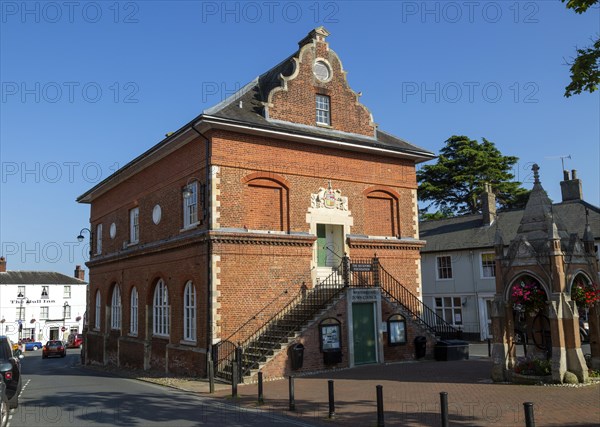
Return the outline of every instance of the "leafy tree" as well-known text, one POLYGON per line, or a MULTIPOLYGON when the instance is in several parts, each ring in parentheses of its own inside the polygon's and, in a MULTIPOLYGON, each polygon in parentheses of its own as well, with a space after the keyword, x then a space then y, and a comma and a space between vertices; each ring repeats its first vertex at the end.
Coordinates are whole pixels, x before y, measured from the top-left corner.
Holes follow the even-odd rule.
MULTIPOLYGON (((592 93, 597 90, 600 83, 600 73, 599 69, 600 59, 600 37, 597 37, 592 46, 593 47, 581 48, 576 49, 577 55, 570 65, 571 78, 571 82, 565 89, 565 97, 569 97, 575 94, 580 94, 583 90, 592 93)), ((579 14, 586 12, 589 8, 596 4, 600 0, 561 0, 564 4, 566 1, 566 7, 573 10, 579 14)))
POLYGON ((512 208, 523 207, 527 200, 528 191, 520 186, 520 182, 515 181, 511 169, 519 159, 513 156, 504 156, 496 147, 494 143, 483 138, 481 143, 464 136, 451 136, 441 150, 436 164, 423 166, 417 173, 417 178, 419 185, 418 197, 422 201, 431 202, 427 209, 434 207, 439 211, 429 215, 422 213, 422 218, 441 218, 457 214, 476 213, 481 210, 481 202, 480 197, 485 183, 490 183, 501 208, 512 208))

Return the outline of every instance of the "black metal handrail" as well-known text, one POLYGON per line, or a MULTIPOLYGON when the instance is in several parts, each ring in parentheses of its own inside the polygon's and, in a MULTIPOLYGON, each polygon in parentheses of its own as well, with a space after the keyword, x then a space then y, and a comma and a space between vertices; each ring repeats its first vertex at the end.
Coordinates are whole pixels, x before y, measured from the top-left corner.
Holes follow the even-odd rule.
POLYGON ((296 297, 255 332, 240 344, 243 352, 240 372, 241 376, 249 374, 252 369, 257 368, 260 362, 266 360, 267 356, 270 354, 303 325, 313 318, 315 314, 335 298, 344 288, 343 279, 334 271, 330 276, 320 282, 318 286, 310 290, 301 290, 296 297))
POLYGON ((395 302, 403 307, 413 318, 426 327, 433 333, 443 339, 457 338, 460 337, 460 331, 456 329, 405 287, 389 273, 377 262, 377 270, 379 274, 379 281, 382 292, 395 302))
POLYGON ((229 373, 226 373, 227 366, 231 364, 235 357, 235 351, 236 347, 234 338, 237 335, 252 322, 256 320, 263 312, 269 308, 284 295, 288 294, 289 290, 286 289, 270 301, 226 338, 213 345, 212 350, 212 356, 215 375, 219 377, 227 377, 229 373))
POLYGON ((231 333, 229 337, 222 341, 230 341, 243 329, 253 321, 257 319, 267 308, 272 308, 274 303, 278 300, 284 295, 289 294, 289 290, 286 289, 278 295, 262 307, 258 312, 253 315, 245 322, 232 333, 231 333))

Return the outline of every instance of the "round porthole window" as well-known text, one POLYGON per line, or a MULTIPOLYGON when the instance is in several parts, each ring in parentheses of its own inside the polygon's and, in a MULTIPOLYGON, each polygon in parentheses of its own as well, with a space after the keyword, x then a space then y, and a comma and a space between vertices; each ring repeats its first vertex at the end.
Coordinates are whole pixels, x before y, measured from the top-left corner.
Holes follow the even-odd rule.
POLYGON ((154 224, 158 225, 161 219, 162 214, 162 210, 160 206, 158 204, 154 206, 152 214, 152 217, 154 224))
POLYGON ((116 235, 116 225, 117 224, 113 223, 110 225, 109 234, 111 239, 114 239, 116 235))
POLYGON ((326 81, 330 78, 331 74, 330 70, 327 64, 322 61, 316 61, 313 67, 313 72, 316 78, 321 81, 326 81))

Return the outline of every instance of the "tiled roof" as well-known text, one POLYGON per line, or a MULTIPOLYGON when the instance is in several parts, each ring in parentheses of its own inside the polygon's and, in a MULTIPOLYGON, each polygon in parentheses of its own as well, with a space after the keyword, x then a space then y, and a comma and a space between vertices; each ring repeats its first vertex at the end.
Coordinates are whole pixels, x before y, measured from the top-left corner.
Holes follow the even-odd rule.
POLYGON ((16 284, 20 285, 33 284, 50 285, 54 284, 65 285, 70 285, 72 284, 77 285, 81 284, 84 285, 88 282, 56 272, 32 271, 8 271, 0 273, 0 284, 16 284))
MULTIPOLYGON (((517 210, 498 211, 496 221, 490 226, 484 226, 481 214, 473 214, 445 219, 425 221, 420 222, 420 238, 428 242, 421 252, 436 252, 467 249, 486 248, 493 248, 496 229, 500 232, 504 244, 508 245, 517 235, 523 217, 524 209, 517 210)), ((577 233, 580 238, 584 236, 586 217, 586 207, 589 212, 589 224, 596 241, 600 240, 600 208, 581 200, 552 204, 552 211, 560 231, 565 231, 569 233, 577 233)))

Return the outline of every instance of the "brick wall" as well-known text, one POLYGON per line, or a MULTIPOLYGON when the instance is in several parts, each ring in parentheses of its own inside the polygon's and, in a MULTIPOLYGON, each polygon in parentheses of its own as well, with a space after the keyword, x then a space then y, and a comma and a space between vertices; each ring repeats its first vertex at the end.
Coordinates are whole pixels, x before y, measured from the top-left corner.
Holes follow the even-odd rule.
POLYGON ((336 130, 370 136, 374 136, 375 126, 372 122, 371 114, 366 107, 359 103, 357 94, 350 88, 346 79, 346 74, 338 57, 328 46, 326 42, 316 42, 316 44, 308 44, 302 47, 298 55, 297 66, 294 75, 286 79, 285 89, 277 88, 271 91, 267 113, 269 118, 297 123, 312 126, 316 126, 316 94, 330 96, 330 108, 331 128, 336 130), (313 72, 313 64, 318 59, 324 60, 329 64, 332 75, 330 80, 323 82, 317 79, 313 72))
POLYGON ((240 326, 260 311, 260 315, 233 338, 234 342, 241 340, 254 331, 293 298, 299 291, 303 283, 310 284, 311 279, 309 267, 312 256, 312 247, 303 247, 272 245, 257 242, 253 244, 217 243, 213 245, 214 253, 220 255, 220 280, 219 295, 221 322, 221 339, 226 339, 240 326), (287 294, 282 293, 287 290, 287 294))
POLYGON ((128 368, 133 369, 144 369, 144 344, 142 341, 129 338, 121 338, 119 345, 119 359, 120 367, 126 369, 128 368))
MULTIPOLYGON (((139 242, 137 246, 163 239, 179 236, 183 227, 183 199, 182 190, 191 177, 198 178, 201 183, 206 182, 204 142, 199 138, 165 157, 132 177, 122 182, 116 187, 94 200, 91 206, 91 219, 92 229, 95 234, 97 224, 102 223, 102 255, 109 254, 123 250, 130 238, 129 211, 135 207, 139 207, 139 242), (158 225, 154 224, 151 215, 156 204, 161 205, 162 217, 158 225), (116 234, 114 239, 110 238, 109 230, 112 223, 116 224, 116 234)), ((92 251, 96 253, 95 242, 92 251)))

